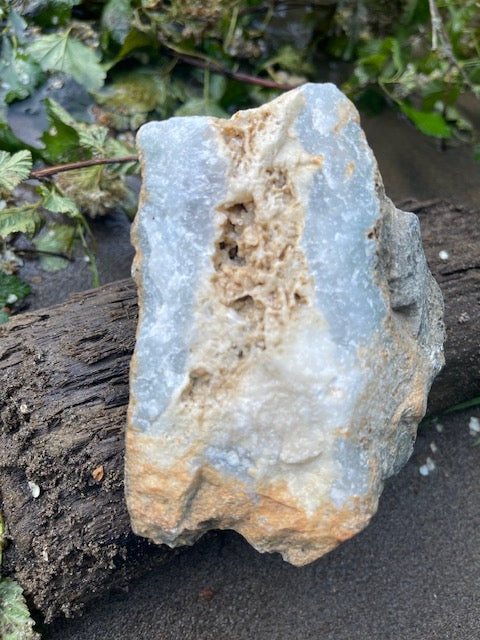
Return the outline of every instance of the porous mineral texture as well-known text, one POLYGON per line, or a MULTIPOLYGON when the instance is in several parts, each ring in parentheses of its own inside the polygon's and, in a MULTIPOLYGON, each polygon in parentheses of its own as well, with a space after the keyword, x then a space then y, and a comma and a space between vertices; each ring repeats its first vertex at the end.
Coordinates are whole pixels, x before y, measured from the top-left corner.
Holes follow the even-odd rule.
POLYGON ((257 109, 237 113, 229 120, 201 117, 176 118, 143 126, 138 134, 138 145, 143 164, 141 203, 133 234, 136 253, 134 272, 139 291, 140 318, 132 367, 126 466, 126 496, 134 532, 172 546, 191 543, 211 528, 235 529, 260 551, 276 551, 296 566, 311 562, 366 526, 376 510, 383 483, 405 463, 411 452, 431 382, 443 363, 443 306, 440 292, 426 265, 416 215, 397 210, 385 195, 376 162, 361 129, 356 109, 334 85, 306 84, 257 109))

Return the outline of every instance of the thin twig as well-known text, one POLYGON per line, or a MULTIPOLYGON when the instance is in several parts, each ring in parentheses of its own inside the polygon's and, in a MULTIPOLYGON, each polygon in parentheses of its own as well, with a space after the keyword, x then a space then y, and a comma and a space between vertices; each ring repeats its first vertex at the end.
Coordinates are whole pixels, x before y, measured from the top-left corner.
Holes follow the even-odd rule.
POLYGON ((432 50, 434 51, 438 49, 438 41, 442 26, 442 22, 436 5, 434 0, 429 0, 429 6, 431 22, 432 36, 432 50))
POLYGON ((197 58, 174 51, 173 55, 184 63, 200 68, 205 69, 210 71, 241 82, 278 90, 281 91, 287 91, 295 88, 300 85, 295 85, 283 83, 279 83, 265 78, 261 78, 240 72, 233 71, 219 64, 211 62, 207 62, 201 59, 197 58))
POLYGON ((37 254, 50 256, 62 258, 68 261, 72 262, 73 258, 63 253, 37 249, 31 248, 24 248, 22 249, 15 249, 15 254, 37 255, 37 254))
POLYGON ((62 172, 84 168, 99 165, 138 162, 139 159, 137 155, 130 155, 132 156, 116 157, 101 159, 94 159, 83 161, 69 163, 32 171, 29 176, 31 179, 41 179, 62 172))

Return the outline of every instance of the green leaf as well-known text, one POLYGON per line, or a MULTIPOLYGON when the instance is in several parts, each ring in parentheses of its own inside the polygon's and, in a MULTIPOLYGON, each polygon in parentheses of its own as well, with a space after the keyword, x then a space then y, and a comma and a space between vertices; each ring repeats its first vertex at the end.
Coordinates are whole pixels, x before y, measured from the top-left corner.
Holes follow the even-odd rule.
POLYGON ((9 321, 10 317, 6 312, 2 311, 0 311, 0 325, 3 324, 4 324, 9 321))
POLYGON ((93 166, 78 170, 61 173, 56 178, 56 185, 60 188, 61 192, 73 200, 82 213, 86 213, 93 218, 99 215, 104 215, 116 208, 121 208, 128 212, 131 207, 136 205, 136 199, 126 183, 120 172, 113 173, 112 168, 103 166, 93 166))
POLYGON ((437 78, 422 86, 422 100, 421 107, 423 111, 432 111, 434 108, 436 103, 440 101, 448 105, 454 104, 457 100, 461 92, 461 88, 458 86, 449 85, 441 78, 437 78))
POLYGON ((106 74, 93 51, 81 42, 70 37, 68 31, 64 33, 54 33, 41 36, 29 45, 27 51, 40 65, 44 71, 61 71, 71 76, 88 90, 97 90, 104 85, 106 74))
POLYGON ((299 74, 308 74, 313 73, 314 69, 312 65, 307 61, 305 59, 305 51, 301 51, 289 45, 283 45, 276 55, 265 62, 260 68, 263 69, 270 67, 274 65, 278 65, 283 69, 292 73, 299 74))
MULTIPOLYGON (((109 138, 106 142, 105 149, 105 154, 109 157, 120 157, 125 156, 132 155, 136 153, 134 145, 129 145, 115 138, 109 138)), ((137 166, 139 162, 135 162, 131 163, 127 163, 126 165, 109 165, 113 172, 122 166, 126 166, 130 169, 133 165, 137 166)))
POLYGON ((130 32, 130 24, 133 13, 133 9, 129 0, 108 0, 103 10, 101 23, 103 30, 108 34, 113 41, 122 46, 130 32))
POLYGON ((22 150, 12 155, 4 151, 0 151, 0 189, 11 191, 21 182, 29 176, 32 166, 32 157, 30 151, 26 150, 22 150))
MULTIPOLYGON (((75 239, 76 232, 73 226, 63 224, 53 223, 49 225, 47 231, 40 236, 34 239, 33 243, 38 250, 53 253, 63 253, 70 257, 75 239)), ((65 269, 68 265, 68 259, 59 256, 39 254, 41 265, 45 271, 55 271, 65 269)))
POLYGON ((77 123, 58 103, 48 97, 45 101, 47 116, 51 125, 50 129, 44 132, 41 139, 45 146, 44 154, 50 162, 64 162, 75 161, 83 158, 82 150, 80 148, 79 135, 77 129, 77 123))
POLYGON ((56 182, 63 194, 67 194, 73 201, 77 203, 81 202, 80 208, 85 203, 85 199, 92 198, 100 200, 102 199, 99 194, 101 178, 104 173, 107 169, 105 165, 89 166, 82 169, 66 172, 56 177, 56 182))
POLYGON ((448 138, 452 136, 452 129, 440 113, 433 112, 427 112, 418 110, 404 103, 400 103, 400 108, 420 131, 427 135, 440 138, 448 138))
POLYGON ((113 81, 103 88, 101 92, 96 93, 95 97, 104 112, 104 120, 108 126, 120 130, 136 129, 148 119, 148 114, 155 110, 157 119, 161 119, 171 116, 174 110, 185 99, 185 93, 181 84, 176 81, 172 81, 168 75, 168 64, 160 69, 149 67, 134 71, 115 73, 113 81))
POLYGON ((175 111, 175 116, 207 115, 222 118, 228 118, 229 114, 220 107, 219 105, 212 101, 206 101, 202 98, 192 98, 175 111))
POLYGON ((219 74, 214 74, 212 73, 210 77, 209 89, 209 93, 212 100, 216 102, 220 101, 224 95, 227 87, 227 79, 223 76, 219 74))
POLYGON ((405 67, 405 63, 403 58, 401 45, 398 39, 393 39, 392 46, 392 58, 396 68, 398 74, 400 74, 405 67))
POLYGON ((0 120, 0 149, 6 150, 12 153, 19 150, 28 149, 32 153, 32 157, 35 159, 41 157, 41 151, 25 143, 14 134, 8 123, 0 120))
POLYGON ((23 43, 25 40, 25 31, 27 27, 27 23, 21 15, 16 11, 10 10, 7 21, 8 32, 9 31, 17 37, 18 42, 23 43))
POLYGON ((56 213, 61 213, 66 215, 72 219, 83 218, 76 205, 71 199, 59 193, 54 186, 49 188, 43 185, 40 185, 37 190, 43 198, 43 206, 50 211, 56 213))
MULTIPOLYGON (((31 292, 30 286, 23 281, 20 277, 0 272, 0 307, 10 306, 19 300, 21 300, 28 296, 31 292)), ((0 608, 0 616, 1 614, 1 606, 0 608)), ((0 637, 3 638, 3 637, 0 633, 0 637)))
POLYGON ((23 206, 12 207, 0 210, 0 238, 4 238, 13 233, 24 233, 32 237, 41 227, 43 223, 43 218, 32 205, 23 206))
POLYGON ((35 640, 41 637, 34 630, 34 622, 31 618, 23 594, 23 590, 17 582, 9 578, 0 578, 0 637, 4 640, 35 640))
POLYGON ((367 57, 361 59, 358 64, 365 68, 363 73, 369 73, 373 75, 380 72, 383 68, 389 57, 384 53, 375 53, 367 57))
MULTIPOLYGON (((418 9, 419 4, 426 4, 417 0, 407 0, 403 11, 402 22, 404 25, 408 25, 412 23, 414 17, 418 9)), ((428 4, 427 9, 428 11, 428 4)))
POLYGON ((442 413, 447 414, 463 410, 468 409, 472 407, 480 405, 480 397, 477 397, 472 399, 458 404, 451 407, 442 413))
POLYGON ((45 99, 47 115, 52 126, 41 137, 46 146, 45 153, 53 162, 68 162, 104 154, 108 136, 108 129, 102 126, 76 121, 63 107, 53 100, 45 99))
POLYGON ((130 53, 134 50, 150 45, 152 42, 151 38, 145 33, 134 28, 130 31, 126 37, 121 49, 117 56, 116 61, 118 61, 126 57, 130 53))
POLYGON ((105 146, 108 134, 108 129, 105 127, 97 125, 86 125, 80 126, 77 130, 79 136, 80 144, 96 155, 102 155, 105 150, 105 146))
POLYGON ((66 23, 71 16, 72 7, 81 4, 81 0, 36 0, 35 5, 35 12, 33 18, 34 22, 44 28, 57 27, 66 23))
POLYGON ((33 59, 12 46, 10 40, 5 37, 2 44, 2 54, 0 60, 0 76, 1 80, 0 91, 0 99, 8 104, 16 100, 21 100, 27 98, 44 78, 44 75, 41 68, 33 59))
POLYGON ((55 125, 59 122, 75 129, 76 125, 78 124, 76 121, 59 103, 52 99, 46 98, 44 102, 46 107, 47 115, 51 123, 55 125))

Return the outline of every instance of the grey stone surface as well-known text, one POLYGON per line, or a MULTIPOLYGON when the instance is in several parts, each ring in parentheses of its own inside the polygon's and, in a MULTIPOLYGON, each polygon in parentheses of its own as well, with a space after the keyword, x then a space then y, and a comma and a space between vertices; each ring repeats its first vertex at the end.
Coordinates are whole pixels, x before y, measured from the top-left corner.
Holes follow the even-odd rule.
POLYGON ((127 499, 135 532, 172 545, 192 542, 210 528, 235 528, 260 551, 278 551, 294 565, 310 562, 364 527, 375 511, 384 480, 405 463, 412 450, 417 425, 424 413, 428 390, 443 361, 442 297, 425 263, 416 216, 397 210, 385 196, 373 154, 366 143, 354 106, 332 85, 305 85, 258 109, 236 114, 229 122, 210 118, 177 118, 143 127, 138 138, 144 182, 134 237, 137 253, 135 264, 141 311, 136 351, 132 366, 130 415, 127 439, 127 499))

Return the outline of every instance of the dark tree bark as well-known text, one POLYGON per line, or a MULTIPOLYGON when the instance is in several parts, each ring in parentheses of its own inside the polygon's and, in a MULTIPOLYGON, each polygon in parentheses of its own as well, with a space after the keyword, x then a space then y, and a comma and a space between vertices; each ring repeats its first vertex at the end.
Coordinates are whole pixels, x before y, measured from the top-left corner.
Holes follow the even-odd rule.
POLYGON ((445 316, 446 334, 445 353, 446 365, 434 382, 429 397, 428 414, 434 414, 448 409, 461 402, 480 396, 480 215, 478 210, 470 211, 442 202, 421 205, 407 202, 401 204, 405 210, 413 210, 420 218, 424 248, 430 268, 442 291, 445 302, 445 316), (449 258, 444 260, 440 256, 440 252, 446 252, 449 258))
MULTIPOLYGON (((101 593, 126 584, 132 574, 174 553, 132 536, 123 495, 123 436, 128 398, 128 367, 134 345, 137 311, 134 282, 126 280, 72 296, 66 303, 13 318, 0 332, 0 509, 5 519, 10 543, 5 552, 3 571, 18 578, 37 609, 49 620, 60 613, 71 615, 101 593)), ((429 403, 429 413, 437 412, 480 394, 480 227, 477 213, 462 210, 444 203, 404 203, 404 208, 416 210, 421 219, 425 250, 432 270, 445 295, 447 335, 446 352, 447 365, 433 385, 429 403), (447 251, 449 260, 441 260, 439 251, 447 251)))

